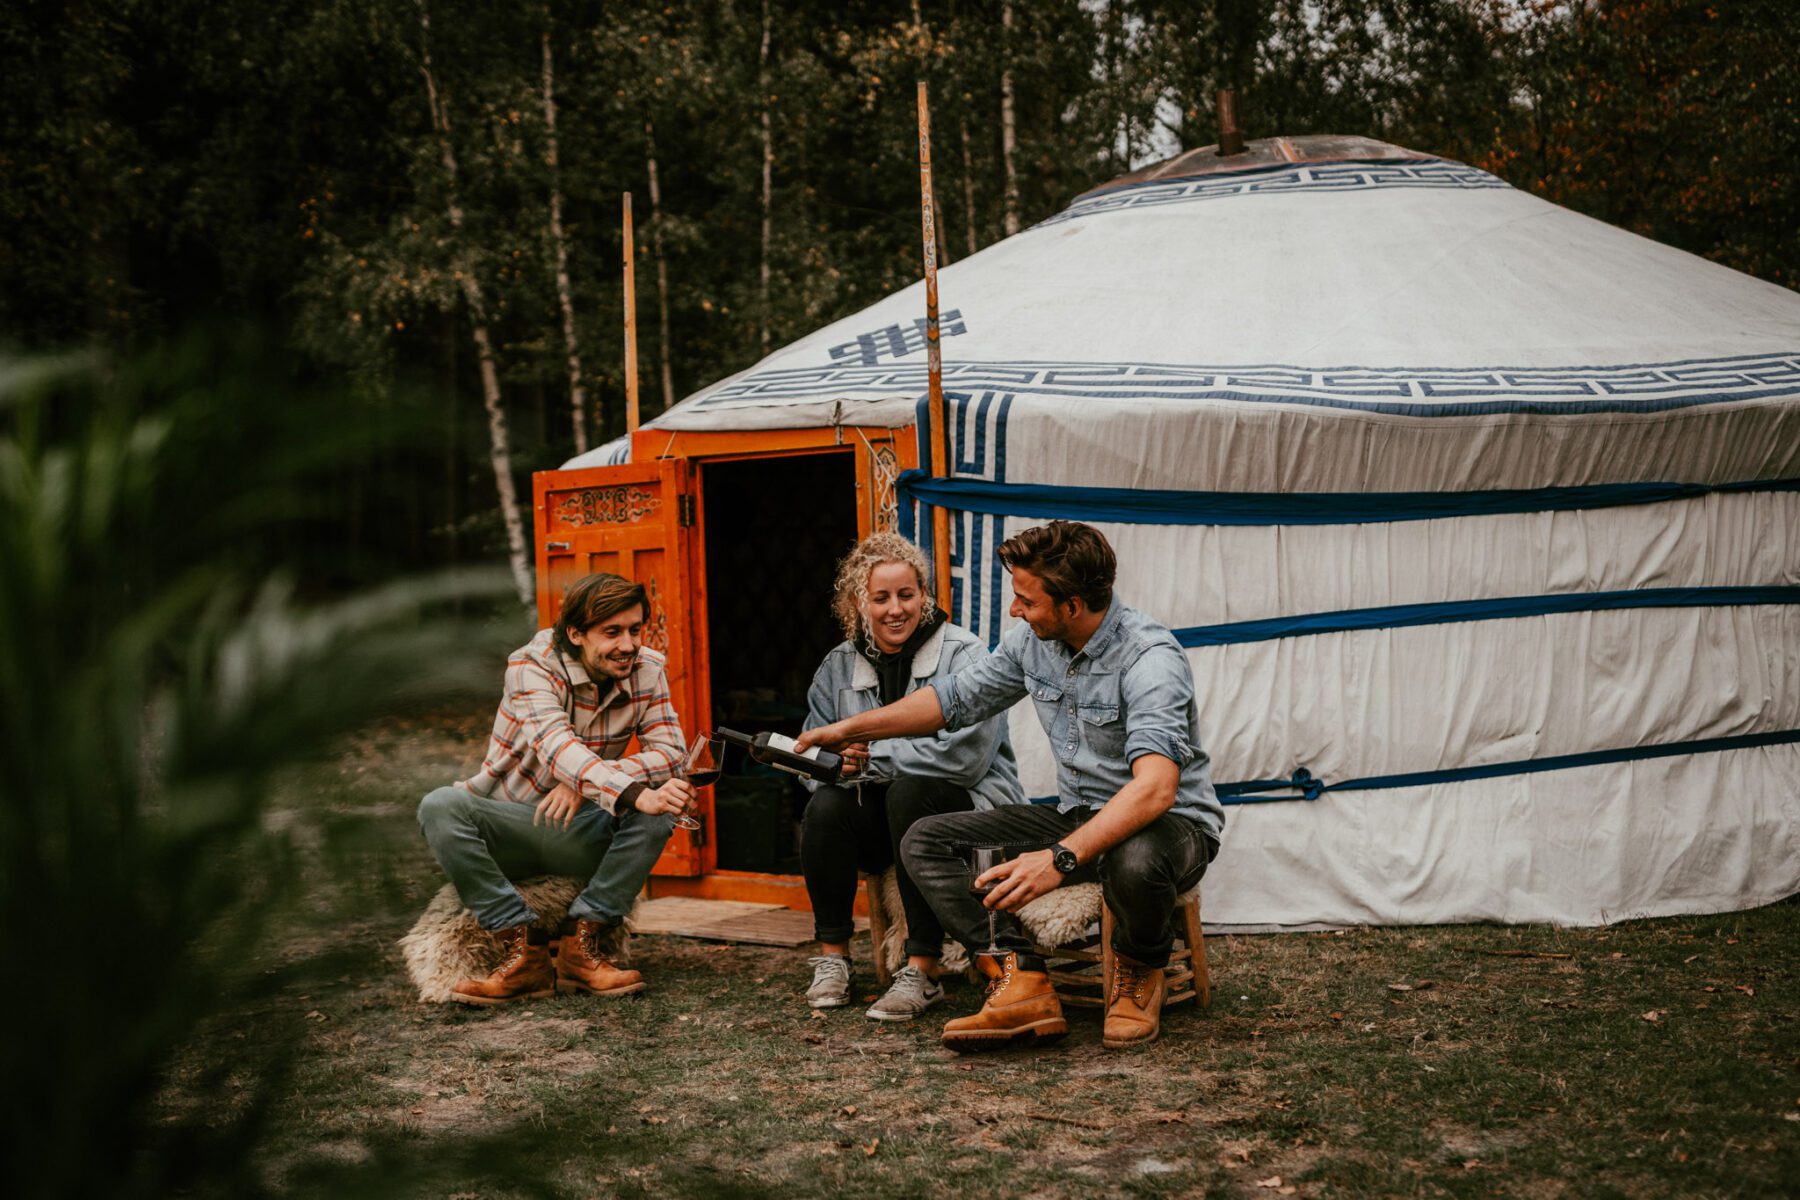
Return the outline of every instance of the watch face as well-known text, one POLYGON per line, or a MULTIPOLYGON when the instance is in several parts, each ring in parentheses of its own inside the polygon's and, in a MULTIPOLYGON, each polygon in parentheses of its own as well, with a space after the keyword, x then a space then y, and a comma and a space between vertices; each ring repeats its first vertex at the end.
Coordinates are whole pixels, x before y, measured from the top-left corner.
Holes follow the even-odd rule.
POLYGON ((1079 865, 1077 857, 1073 852, 1065 848, 1058 848, 1053 857, 1053 864, 1058 871, 1064 874, 1072 873, 1079 865))

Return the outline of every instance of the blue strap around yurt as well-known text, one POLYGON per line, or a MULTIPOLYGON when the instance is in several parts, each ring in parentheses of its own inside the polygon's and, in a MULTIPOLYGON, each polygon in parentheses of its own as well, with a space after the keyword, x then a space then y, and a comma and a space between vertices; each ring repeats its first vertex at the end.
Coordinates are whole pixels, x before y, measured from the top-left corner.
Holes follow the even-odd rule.
POLYGON ((1380 790, 1415 787, 1669 757, 1686 756, 1800 742, 1800 729, 1692 740, 1684 742, 1628 747, 1466 767, 1384 775, 1328 782, 1314 776, 1302 766, 1289 779, 1242 781, 1217 785, 1216 790, 1223 804, 1232 805, 1293 800, 1315 800, 1327 792, 1380 790))
POLYGON ((1181 645, 1188 648, 1242 644, 1300 636, 1361 630, 1389 629, 1569 613, 1628 609, 1800 604, 1800 586, 1711 586, 1566 593, 1371 607, 1175 629, 1171 631, 1181 645))
POLYGON ((1007 483, 965 478, 933 479, 924 471, 909 470, 898 477, 902 525, 910 524, 911 501, 984 514, 1041 519, 1061 519, 1130 524, 1264 526, 1377 523, 1519 513, 1587 510, 1691 499, 1713 493, 1800 491, 1800 479, 1756 480, 1718 484, 1655 482, 1457 492, 1353 493, 1255 493, 1159 490, 1007 483))

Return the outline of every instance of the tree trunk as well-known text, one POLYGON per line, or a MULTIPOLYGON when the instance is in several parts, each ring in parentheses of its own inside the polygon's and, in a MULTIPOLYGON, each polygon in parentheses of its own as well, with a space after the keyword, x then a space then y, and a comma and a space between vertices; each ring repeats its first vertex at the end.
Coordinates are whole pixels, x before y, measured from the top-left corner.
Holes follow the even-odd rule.
POLYGON ((549 24, 549 12, 546 8, 542 42, 543 64, 543 102, 547 144, 546 153, 550 187, 549 206, 550 231, 555 260, 555 277, 568 363, 570 412, 576 453, 584 453, 588 448, 586 409, 587 398, 581 363, 568 263, 567 241, 563 230, 556 120, 553 56, 549 24))
POLYGON ((978 249, 971 144, 967 117, 960 118, 960 130, 963 170, 963 187, 965 210, 965 221, 968 252, 972 256, 978 249))
MULTIPOLYGON (((530 556, 511 465, 509 439, 483 292, 473 270, 467 264, 454 272, 461 286, 470 314, 490 435, 490 455, 508 541, 510 565, 520 601, 528 609, 534 605, 534 589, 530 556)), ((461 237, 463 216, 457 189, 458 168, 451 137, 448 105, 434 80, 429 49, 430 23, 427 0, 419 0, 422 34, 421 68, 427 90, 432 122, 439 144, 447 181, 446 196, 447 214, 453 233, 461 237)))
POLYGON ((672 352, 670 344, 669 289, 663 237, 657 165, 652 122, 646 121, 645 127, 649 192, 652 211, 652 251, 655 262, 658 287, 659 333, 658 342, 664 412, 674 405, 674 388, 672 380, 672 352))
POLYGON ((1015 163, 1016 130, 1012 68, 1013 5, 1010 0, 1004 0, 1002 7, 1003 45, 1001 83, 1001 123, 1004 190, 1004 234, 1011 237, 1020 231, 1019 200, 1015 163))
POLYGON ((770 316, 771 298, 772 189, 772 121, 767 70, 771 38, 771 23, 768 2, 764 0, 762 8, 762 26, 758 77, 761 96, 762 176, 761 258, 759 276, 759 296, 760 320, 759 343, 761 351, 765 356, 769 351, 771 338, 770 316))

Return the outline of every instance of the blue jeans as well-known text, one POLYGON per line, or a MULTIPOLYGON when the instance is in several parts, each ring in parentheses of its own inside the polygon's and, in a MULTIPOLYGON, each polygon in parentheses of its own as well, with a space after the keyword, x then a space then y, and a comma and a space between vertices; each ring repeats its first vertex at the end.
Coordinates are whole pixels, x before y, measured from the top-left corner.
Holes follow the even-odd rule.
POLYGON ((672 815, 631 811, 616 818, 593 803, 583 803, 566 831, 559 825, 533 825, 534 804, 480 797, 457 787, 442 787, 424 796, 417 816, 425 838, 464 903, 485 930, 498 930, 532 922, 537 917, 510 881, 539 874, 587 877, 589 882, 568 909, 569 917, 613 923, 626 916, 674 828, 672 815))

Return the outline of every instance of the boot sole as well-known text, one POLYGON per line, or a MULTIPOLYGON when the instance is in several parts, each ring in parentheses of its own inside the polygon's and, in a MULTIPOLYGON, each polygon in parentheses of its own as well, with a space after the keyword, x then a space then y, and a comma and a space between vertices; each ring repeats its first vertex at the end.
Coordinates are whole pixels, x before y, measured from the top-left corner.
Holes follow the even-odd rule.
POLYGON ((942 1037, 943 1046, 957 1053, 973 1053, 999 1049, 1021 1044, 1047 1045, 1061 1040, 1067 1033, 1066 1019, 1052 1017, 1012 1030, 946 1032, 942 1037))
POLYGON ((1160 1028, 1145 1036, 1132 1039, 1119 1039, 1103 1037, 1102 1048, 1110 1050, 1121 1050, 1149 1044, 1157 1040, 1160 1034, 1160 1028))
POLYGON ((616 988, 603 990, 590 987, 575 981, 558 980, 555 986, 555 991, 560 994, 588 993, 598 996, 621 996, 639 993, 645 990, 646 984, 642 981, 616 988))
POLYGON ((499 1006, 522 1001, 546 998, 554 995, 554 988, 521 993, 506 997, 480 997, 457 993, 452 993, 451 1000, 454 1002, 477 1007, 499 1006))

